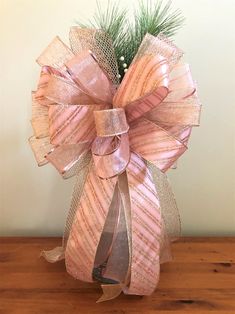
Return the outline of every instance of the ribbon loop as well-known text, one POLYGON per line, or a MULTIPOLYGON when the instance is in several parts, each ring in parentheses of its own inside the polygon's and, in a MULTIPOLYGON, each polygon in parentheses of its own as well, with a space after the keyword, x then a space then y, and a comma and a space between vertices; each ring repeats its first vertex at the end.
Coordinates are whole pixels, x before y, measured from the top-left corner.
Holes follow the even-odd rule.
POLYGON ((86 166, 89 161, 90 149, 90 144, 89 142, 85 142, 85 143, 73 145, 74 144, 67 144, 59 146, 53 150, 49 153, 48 154, 46 158, 53 165, 64 178, 69 178, 69 177, 74 175, 74 173, 72 169, 76 168, 77 171, 82 169, 82 168, 86 166))
POLYGON ((122 82, 114 98, 114 107, 125 107, 128 121, 132 121, 142 116, 162 102, 164 98, 168 95, 169 75, 169 67, 167 61, 164 57, 151 54, 143 56, 131 65, 122 82))
POLYGON ((127 135, 126 133, 119 136, 111 137, 97 137, 94 141, 92 145, 92 152, 97 174, 100 178, 105 179, 111 178, 121 174, 123 172, 124 172, 128 164, 129 160, 130 153, 128 133, 127 135))
POLYGON ((94 55, 89 51, 85 51, 78 55, 73 58, 66 63, 67 70, 71 76, 73 80, 84 92, 92 98, 94 103, 95 102, 107 103, 111 104, 112 100, 112 85, 104 71, 100 67, 94 55))

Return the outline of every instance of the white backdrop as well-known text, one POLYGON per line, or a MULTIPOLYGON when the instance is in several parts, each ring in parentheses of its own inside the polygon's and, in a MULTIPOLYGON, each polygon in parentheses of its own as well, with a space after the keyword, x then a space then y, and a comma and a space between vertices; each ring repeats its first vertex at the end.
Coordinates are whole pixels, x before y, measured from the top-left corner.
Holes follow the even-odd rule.
MULTIPOLYGON (((53 168, 49 166, 38 168, 26 139, 31 135, 30 118, 30 92, 36 85, 39 69, 34 60, 56 34, 66 41, 70 26, 75 24, 76 19, 82 18, 85 20, 91 16, 95 8, 95 0, 0 0, 0 115, 1 119, 0 128, 0 194, 0 235, 61 235, 73 185, 73 180, 63 181, 53 168)), ((181 9, 187 20, 184 27, 175 38, 176 43, 186 52, 185 59, 190 63, 193 75, 197 80, 203 108, 201 123, 201 127, 194 130, 190 143, 190 148, 179 162, 177 170, 173 170, 169 175, 175 192, 182 219, 183 235, 235 235, 235 135, 234 119, 235 115, 235 63, 234 59, 235 53, 234 26, 235 0, 173 0, 173 6, 181 9)), ((137 0, 122 0, 121 4, 128 5, 132 9, 137 0)))

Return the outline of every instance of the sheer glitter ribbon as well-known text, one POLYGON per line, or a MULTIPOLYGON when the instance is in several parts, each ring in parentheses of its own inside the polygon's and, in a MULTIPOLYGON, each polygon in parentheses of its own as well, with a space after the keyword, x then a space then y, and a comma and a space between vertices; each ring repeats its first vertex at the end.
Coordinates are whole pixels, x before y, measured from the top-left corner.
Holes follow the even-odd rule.
POLYGON ((62 247, 58 247, 50 251, 43 251, 42 254, 50 263, 65 258, 67 271, 75 278, 89 282, 101 280, 104 294, 99 301, 111 299, 123 292, 127 294, 150 295, 155 289, 159 279, 160 263, 170 260, 169 242, 179 235, 180 225, 177 207, 165 173, 169 168, 174 167, 178 158, 185 152, 192 127, 199 124, 200 106, 196 93, 196 88, 187 64, 178 62, 183 54, 171 41, 161 35, 157 37, 146 35, 121 84, 118 81, 117 65, 112 44, 107 34, 99 30, 81 29, 73 26, 70 31, 71 50, 57 36, 37 60, 42 69, 37 91, 32 94, 33 99, 32 124, 35 135, 29 139, 39 166, 51 162, 65 179, 77 175, 71 206, 65 228, 62 247))

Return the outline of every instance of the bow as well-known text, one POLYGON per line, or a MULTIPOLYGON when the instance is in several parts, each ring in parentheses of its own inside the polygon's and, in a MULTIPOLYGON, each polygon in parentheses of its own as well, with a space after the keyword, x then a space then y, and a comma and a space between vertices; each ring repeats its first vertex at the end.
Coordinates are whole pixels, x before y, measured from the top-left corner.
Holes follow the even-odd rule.
POLYGON ((67 271, 75 278, 89 282, 101 280, 104 294, 100 301, 114 298, 122 291, 127 294, 150 295, 155 289, 159 279, 160 263, 170 259, 169 239, 177 235, 180 227, 177 208, 165 174, 167 170, 175 165, 177 159, 185 152, 192 127, 199 124, 200 106, 196 93, 196 88, 187 64, 179 63, 183 53, 168 39, 161 35, 157 37, 146 34, 137 54, 120 84, 119 85, 117 65, 112 44, 107 34, 99 30, 83 29, 72 27, 70 31, 70 49, 57 36, 40 56, 37 61, 42 67, 37 91, 33 93, 32 125, 34 130, 34 136, 29 139, 39 166, 49 162, 66 178, 77 175, 71 207, 67 220, 62 247, 42 253, 51 263, 65 257, 67 271))

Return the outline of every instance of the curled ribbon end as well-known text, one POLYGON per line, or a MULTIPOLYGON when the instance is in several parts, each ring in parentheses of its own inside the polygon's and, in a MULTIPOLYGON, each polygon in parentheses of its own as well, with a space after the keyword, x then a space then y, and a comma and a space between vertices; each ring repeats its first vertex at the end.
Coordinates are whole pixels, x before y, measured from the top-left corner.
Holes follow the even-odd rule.
POLYGON ((101 285, 103 291, 103 295, 96 301, 96 303, 100 303, 106 301, 114 299, 120 295, 122 291, 122 287, 121 284, 111 284, 113 285, 107 284, 109 285, 101 285))
POLYGON ((61 260, 65 258, 64 255, 64 248, 62 247, 55 247, 54 249, 47 251, 42 251, 39 256, 40 257, 44 257, 48 262, 53 263, 54 263, 61 260))

